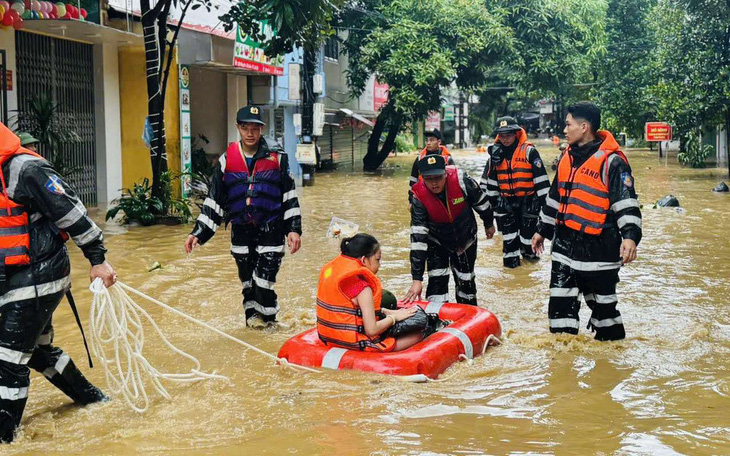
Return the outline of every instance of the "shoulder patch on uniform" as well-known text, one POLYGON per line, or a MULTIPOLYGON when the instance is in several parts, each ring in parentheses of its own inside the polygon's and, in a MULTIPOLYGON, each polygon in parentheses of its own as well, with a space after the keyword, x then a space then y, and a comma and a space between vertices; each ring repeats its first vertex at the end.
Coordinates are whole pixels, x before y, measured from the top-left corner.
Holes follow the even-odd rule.
POLYGON ((543 164, 541 160, 542 159, 536 159, 534 163, 537 168, 542 168, 543 164))
POLYGON ((621 174, 621 179, 624 186, 629 187, 633 187, 633 178, 630 173, 625 172, 621 174))
POLYGON ((45 184, 45 188, 50 192, 58 195, 62 195, 66 193, 61 183, 61 179, 56 175, 51 175, 48 179, 45 184))

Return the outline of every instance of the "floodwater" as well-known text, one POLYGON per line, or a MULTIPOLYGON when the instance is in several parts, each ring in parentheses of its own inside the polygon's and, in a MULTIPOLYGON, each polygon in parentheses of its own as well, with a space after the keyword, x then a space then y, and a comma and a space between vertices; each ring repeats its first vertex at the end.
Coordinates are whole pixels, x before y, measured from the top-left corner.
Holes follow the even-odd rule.
MULTIPOLYGON (((691 170, 661 163, 649 151, 629 151, 644 217, 644 237, 637 262, 622 269, 619 297, 628 339, 610 343, 596 343, 584 329, 579 336, 551 335, 547 325, 549 260, 507 271, 501 267, 500 235, 488 242, 481 232, 476 273, 480 305, 492 310, 502 321, 505 342, 471 364, 461 363, 448 370, 440 383, 412 384, 390 377, 358 372, 299 373, 273 366, 271 361, 140 299, 173 343, 198 357, 207 371, 217 371, 231 380, 167 385, 173 400, 154 397, 149 411, 141 416, 129 410, 121 399, 80 409, 34 372, 23 429, 15 443, 0 450, 4 454, 112 453, 267 454, 676 454, 706 455, 730 453, 730 243, 725 236, 730 222, 730 195, 709 192, 724 175, 724 170, 691 170), (686 210, 653 209, 651 204, 669 192, 676 195, 686 210)), ((409 218, 406 199, 407 177, 414 156, 389 159, 387 172, 376 176, 353 173, 318 174, 315 186, 300 189, 305 234, 301 252, 286 256, 278 281, 282 320, 291 328, 273 333, 246 330, 242 315, 240 287, 225 230, 189 257, 182 250, 189 227, 107 228, 108 257, 123 282, 269 352, 276 353, 285 340, 315 324, 314 299, 318 269, 338 252, 338 244, 324 237, 334 215, 358 223, 363 231, 375 235, 383 243, 383 285, 402 296, 409 286, 409 218), (146 272, 155 261, 163 268, 146 272)), ((103 371, 86 367, 83 344, 65 302, 55 314, 56 343, 66 349, 96 385, 105 386, 103 371)), ((89 310, 88 265, 79 251, 71 245, 76 299, 84 316, 89 310)), ((164 371, 189 369, 189 363, 171 355, 147 328, 147 358, 164 371)), ((486 156, 466 151, 455 153, 456 161, 474 175, 480 175, 486 156)), ((539 143, 547 163, 556 155, 553 145, 539 143)))

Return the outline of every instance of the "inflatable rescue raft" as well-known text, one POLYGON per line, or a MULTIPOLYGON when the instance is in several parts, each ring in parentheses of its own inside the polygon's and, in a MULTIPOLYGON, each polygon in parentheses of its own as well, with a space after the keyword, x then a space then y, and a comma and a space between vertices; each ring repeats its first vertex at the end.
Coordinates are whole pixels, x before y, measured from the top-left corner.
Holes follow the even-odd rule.
POLYGON ((291 363, 304 366, 334 369, 352 369, 408 377, 413 381, 435 379, 449 367, 461 359, 471 359, 484 353, 488 344, 495 338, 501 337, 501 326, 496 316, 486 309, 470 305, 447 303, 428 303, 423 301, 415 303, 429 313, 437 313, 442 320, 448 320, 452 323, 415 345, 403 351, 385 353, 367 352, 327 346, 319 339, 316 328, 304 332, 288 340, 282 347, 278 355, 291 363))

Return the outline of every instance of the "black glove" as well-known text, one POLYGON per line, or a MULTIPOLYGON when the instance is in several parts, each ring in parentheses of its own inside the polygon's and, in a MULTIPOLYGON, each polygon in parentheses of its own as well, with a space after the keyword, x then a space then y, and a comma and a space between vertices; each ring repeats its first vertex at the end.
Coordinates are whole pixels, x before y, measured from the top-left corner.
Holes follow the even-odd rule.
POLYGON ((504 157, 504 150, 501 144, 496 143, 489 147, 489 153, 491 158, 491 162, 495 165, 499 165, 503 161, 504 157))

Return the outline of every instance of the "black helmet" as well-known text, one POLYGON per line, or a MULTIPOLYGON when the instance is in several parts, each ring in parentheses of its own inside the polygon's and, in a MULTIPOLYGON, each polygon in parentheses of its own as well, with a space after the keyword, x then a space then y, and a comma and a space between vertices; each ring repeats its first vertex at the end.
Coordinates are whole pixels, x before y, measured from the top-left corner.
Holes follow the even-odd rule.
POLYGON ((494 132, 496 134, 515 132, 519 131, 521 128, 514 117, 509 116, 505 116, 497 119, 496 126, 494 132))

